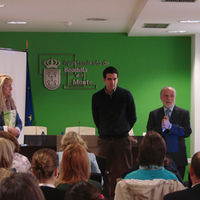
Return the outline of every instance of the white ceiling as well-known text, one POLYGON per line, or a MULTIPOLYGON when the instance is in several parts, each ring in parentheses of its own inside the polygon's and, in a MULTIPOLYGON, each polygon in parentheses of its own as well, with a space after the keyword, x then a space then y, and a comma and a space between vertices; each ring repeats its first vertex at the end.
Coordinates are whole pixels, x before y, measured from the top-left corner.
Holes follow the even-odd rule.
POLYGON ((5 4, 5 7, 0 8, 0 31, 3 32, 7 31, 40 32, 103 32, 120 33, 124 32, 128 34, 128 36, 151 36, 174 35, 191 35, 196 33, 200 33, 200 23, 196 24, 182 24, 178 22, 181 20, 200 20, 200 0, 196 0, 196 3, 170 2, 163 2, 163 0, 0 0, 0 4, 5 4), (167 23, 170 25, 166 28, 143 28, 144 23, 167 23), (7 24, 7 21, 27 21, 27 25, 13 25, 7 24), (101 18, 108 19, 105 21, 95 21, 87 20, 87 18, 101 18), (181 30, 188 31, 185 33, 168 33, 169 30, 181 30))

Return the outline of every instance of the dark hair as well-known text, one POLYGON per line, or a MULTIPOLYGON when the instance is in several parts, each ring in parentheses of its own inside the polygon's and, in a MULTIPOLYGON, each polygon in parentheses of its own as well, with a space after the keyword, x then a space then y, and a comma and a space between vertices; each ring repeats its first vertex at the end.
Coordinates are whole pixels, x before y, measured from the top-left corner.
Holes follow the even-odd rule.
POLYGON ((66 197, 65 199, 76 200, 99 200, 104 199, 103 195, 100 193, 99 189, 90 183, 88 182, 78 182, 71 188, 68 194, 66 194, 67 199, 66 197))
POLYGON ((110 66, 106 68, 105 68, 103 72, 103 78, 105 79, 106 78, 106 74, 110 73, 111 74, 115 73, 115 75, 116 73, 118 78, 118 71, 115 67, 111 66, 110 66))
POLYGON ((162 166, 164 161, 164 159, 166 152, 166 145, 164 140, 160 134, 154 131, 149 131, 143 138, 139 148, 139 164, 142 166, 148 166, 153 165, 162 166))
POLYGON ((54 171, 58 166, 58 156, 54 150, 46 148, 44 148, 37 151, 33 154, 32 159, 31 166, 33 173, 39 181, 44 180, 45 180, 51 177, 54 171))
POLYGON ((0 200, 12 200, 10 199, 19 200, 45 200, 45 199, 41 190, 38 185, 38 184, 35 179, 31 174, 21 173, 15 173, 12 175, 4 179, 0 182, 0 200))
POLYGON ((195 176, 196 176, 196 178, 200 179, 200 152, 198 152, 194 154, 192 158, 191 165, 192 169, 193 168, 195 176))

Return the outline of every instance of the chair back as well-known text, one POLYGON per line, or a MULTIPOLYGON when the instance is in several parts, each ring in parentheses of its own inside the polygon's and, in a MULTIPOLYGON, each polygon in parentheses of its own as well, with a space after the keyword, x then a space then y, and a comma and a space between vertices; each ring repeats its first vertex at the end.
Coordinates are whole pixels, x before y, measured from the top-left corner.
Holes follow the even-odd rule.
POLYGON ((24 135, 47 135, 47 127, 39 126, 25 126, 24 125, 23 130, 24 135))
POLYGON ((79 126, 77 127, 68 127, 65 129, 65 133, 72 131, 76 132, 81 135, 95 135, 95 128, 91 127, 87 127, 79 126))
POLYGON ((169 193, 185 189, 185 187, 179 181, 175 180, 153 179, 155 180, 141 180, 131 179, 127 180, 123 179, 118 182, 116 186, 114 200, 163 200, 164 196, 169 193))

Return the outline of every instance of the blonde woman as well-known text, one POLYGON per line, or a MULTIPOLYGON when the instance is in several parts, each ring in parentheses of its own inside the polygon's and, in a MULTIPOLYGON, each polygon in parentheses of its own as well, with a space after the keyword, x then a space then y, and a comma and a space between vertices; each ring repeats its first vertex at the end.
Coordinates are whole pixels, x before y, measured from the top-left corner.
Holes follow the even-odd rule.
POLYGON ((15 145, 10 141, 6 139, 2 138, 0 138, 0 167, 3 168, 11 168, 12 163, 13 159, 13 154, 15 147, 15 145))
POLYGON ((8 140, 12 143, 12 146, 14 143, 13 150, 13 156, 12 167, 10 168, 14 168, 16 171, 17 172, 22 172, 27 173, 25 172, 30 172, 31 165, 27 157, 19 153, 20 151, 20 146, 16 137, 7 132, 3 131, 0 131, 0 138, 4 138, 8 140))
POLYGON ((14 173, 12 170, 5 168, 0 168, 0 182, 4 179, 10 176, 14 173))
POLYGON ((0 74, 0 130, 3 130, 8 132, 12 134, 14 136, 19 138, 20 132, 22 129, 22 122, 17 112, 15 104, 11 94, 12 90, 12 85, 13 79, 9 76, 4 74, 0 74))
POLYGON ((90 173, 98 173, 100 174, 101 172, 97 163, 95 154, 90 152, 88 152, 88 148, 85 141, 84 141, 78 133, 72 131, 67 133, 62 137, 61 142, 61 151, 63 152, 58 152, 59 159, 59 163, 61 162, 62 156, 64 150, 68 145, 78 143, 82 145, 86 150, 88 155, 90 166, 90 173))
POLYGON ((0 180, 1 180, 6 177, 10 175, 14 172, 11 168, 11 167, 13 160, 13 151, 15 147, 13 143, 10 141, 6 139, 2 138, 0 138, 0 173, 1 175, 0 180), (2 175, 3 173, 3 177, 2 175))

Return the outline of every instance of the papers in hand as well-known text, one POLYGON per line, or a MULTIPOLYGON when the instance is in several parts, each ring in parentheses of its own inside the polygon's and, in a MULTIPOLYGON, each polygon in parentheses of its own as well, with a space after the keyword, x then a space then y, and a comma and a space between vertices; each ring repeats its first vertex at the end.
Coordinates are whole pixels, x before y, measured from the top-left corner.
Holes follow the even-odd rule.
POLYGON ((11 110, 9 111, 4 111, 4 120, 5 126, 9 126, 14 128, 15 127, 16 119, 16 110, 11 110))

